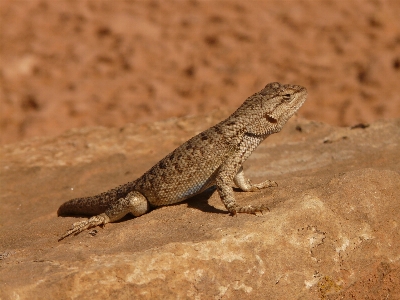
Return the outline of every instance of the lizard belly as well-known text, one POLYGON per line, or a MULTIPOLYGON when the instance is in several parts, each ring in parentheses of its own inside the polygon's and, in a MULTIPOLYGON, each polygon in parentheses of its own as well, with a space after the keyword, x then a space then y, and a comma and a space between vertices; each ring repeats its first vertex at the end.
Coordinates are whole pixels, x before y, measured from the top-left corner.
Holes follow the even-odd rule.
POLYGON ((177 203, 185 200, 203 191, 214 184, 214 179, 210 176, 214 172, 198 172, 193 175, 192 172, 185 172, 182 174, 170 174, 170 178, 163 180, 159 180, 159 178, 146 179, 146 188, 138 190, 145 196, 152 206, 159 206, 177 203))
MULTIPOLYGON (((207 185, 207 181, 203 181, 196 184, 190 187, 184 188, 186 187, 182 186, 183 189, 179 189, 179 190, 176 195, 174 201, 179 202, 187 199, 205 190, 210 185, 207 185)), ((168 195, 160 195, 159 199, 168 199, 168 195)))

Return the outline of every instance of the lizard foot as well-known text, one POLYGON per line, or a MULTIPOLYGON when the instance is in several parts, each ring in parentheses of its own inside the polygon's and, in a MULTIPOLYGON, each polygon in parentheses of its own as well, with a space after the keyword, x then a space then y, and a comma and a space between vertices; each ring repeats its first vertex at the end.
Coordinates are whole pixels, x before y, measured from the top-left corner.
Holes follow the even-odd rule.
POLYGON ((256 214, 257 212, 261 212, 261 213, 266 210, 269 211, 269 209, 266 205, 262 204, 264 205, 254 206, 249 205, 247 206, 235 206, 230 212, 231 215, 236 215, 237 213, 241 213, 256 214))
POLYGON ((277 182, 269 180, 264 180, 266 181, 256 184, 252 184, 252 187, 255 187, 258 191, 258 189, 262 189, 270 187, 276 187, 278 186, 277 182))
POLYGON ((91 217, 90 219, 74 223, 72 228, 65 233, 65 234, 60 237, 58 241, 60 241, 72 234, 77 234, 89 228, 91 228, 100 225, 104 225, 110 221, 109 217, 105 214, 104 213, 99 215, 91 217))

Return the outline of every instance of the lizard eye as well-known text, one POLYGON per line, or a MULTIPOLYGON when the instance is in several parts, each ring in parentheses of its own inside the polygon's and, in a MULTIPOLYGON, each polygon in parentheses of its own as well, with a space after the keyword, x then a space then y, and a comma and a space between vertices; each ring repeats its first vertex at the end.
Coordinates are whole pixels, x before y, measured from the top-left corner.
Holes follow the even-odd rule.
POLYGON ((285 101, 289 101, 291 98, 291 94, 284 94, 283 97, 284 102, 285 101))

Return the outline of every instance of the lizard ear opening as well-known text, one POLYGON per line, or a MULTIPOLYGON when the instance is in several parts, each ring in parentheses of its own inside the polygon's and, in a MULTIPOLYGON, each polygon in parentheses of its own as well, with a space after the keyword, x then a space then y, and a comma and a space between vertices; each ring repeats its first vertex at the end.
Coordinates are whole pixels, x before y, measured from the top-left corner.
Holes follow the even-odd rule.
POLYGON ((270 123, 274 123, 273 124, 277 123, 277 119, 274 118, 269 115, 268 114, 267 112, 265 115, 266 120, 270 123))

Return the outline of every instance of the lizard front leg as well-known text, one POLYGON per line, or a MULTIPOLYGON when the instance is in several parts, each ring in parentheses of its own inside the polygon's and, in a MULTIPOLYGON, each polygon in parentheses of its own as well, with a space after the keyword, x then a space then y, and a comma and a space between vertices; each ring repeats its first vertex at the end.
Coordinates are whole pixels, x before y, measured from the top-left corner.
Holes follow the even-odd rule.
POLYGON ((104 213, 94 216, 86 220, 74 223, 72 228, 60 237, 59 241, 72 234, 77 234, 87 229, 97 226, 102 225, 119 220, 129 213, 133 214, 136 217, 140 216, 150 211, 151 209, 150 205, 146 198, 140 193, 135 191, 129 193, 126 197, 113 201, 104 213))
MULTIPOLYGON (((246 213, 253 214, 269 209, 264 205, 254 206, 250 205, 244 206, 239 206, 236 202, 234 196, 233 189, 231 185, 232 181, 235 176, 237 168, 232 164, 226 163, 221 166, 219 171, 215 179, 216 184, 218 192, 222 201, 226 208, 232 215, 236 215, 238 213, 246 213)), ((246 189, 253 190, 254 186, 244 179, 244 175, 239 175, 240 180, 239 186, 242 190, 246 189)), ((240 166, 239 173, 244 173, 240 166)))
POLYGON ((264 180, 266 181, 256 184, 252 184, 250 179, 246 178, 244 174, 243 167, 241 165, 237 173, 233 179, 235 185, 243 191, 250 192, 258 191, 258 190, 269 187, 278 186, 278 184, 274 181, 268 180, 264 180))

